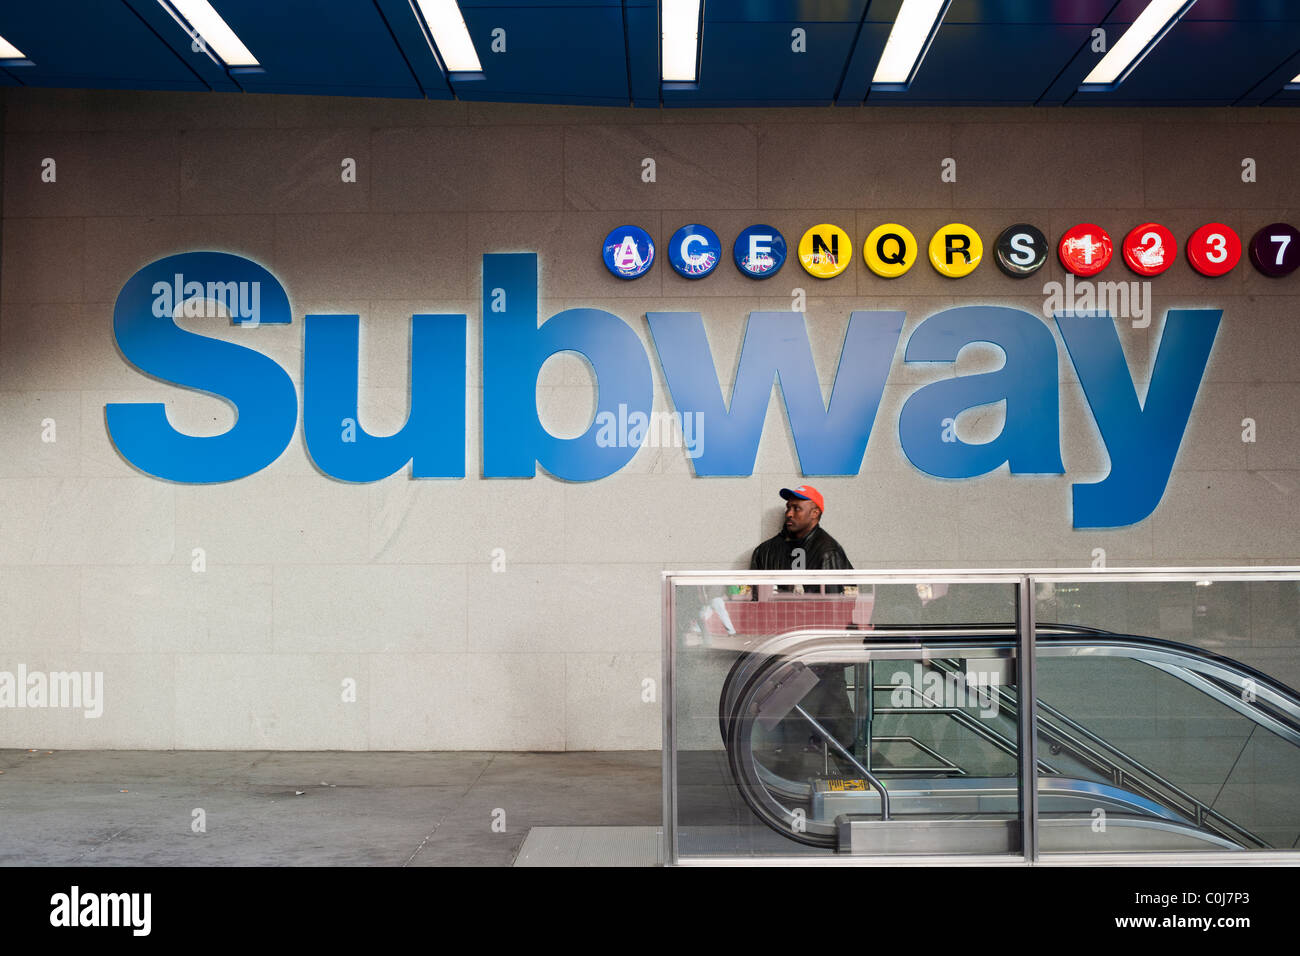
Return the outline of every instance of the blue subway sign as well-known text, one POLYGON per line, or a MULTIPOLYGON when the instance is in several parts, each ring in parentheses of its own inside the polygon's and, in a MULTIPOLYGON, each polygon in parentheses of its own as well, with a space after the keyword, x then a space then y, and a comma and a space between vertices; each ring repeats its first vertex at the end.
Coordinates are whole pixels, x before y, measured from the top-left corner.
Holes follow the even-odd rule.
MULTIPOLYGON (((236 481, 269 466, 287 449, 297 425, 300 399, 286 370, 257 350, 181 329, 174 317, 213 314, 248 327, 292 322, 288 294, 269 270, 239 255, 195 251, 156 260, 128 279, 114 306, 113 333, 123 356, 140 371, 163 382, 220 396, 236 407, 236 423, 222 435, 198 437, 176 431, 160 403, 110 403, 105 406, 108 434, 123 458, 148 475, 180 483, 236 481)), ((568 308, 538 325, 538 258, 532 253, 484 254, 482 298, 483 478, 534 477, 538 464, 562 480, 593 481, 612 475, 631 461, 654 422, 652 361, 632 325, 607 310, 568 308), (577 351, 590 363, 598 385, 597 413, 586 433, 570 439, 553 436, 541 424, 536 403, 536 377, 550 355, 577 351)), ((829 404, 823 401, 804 315, 797 312, 751 312, 730 399, 724 395, 700 312, 652 311, 645 316, 679 426, 689 428, 688 455, 698 476, 751 476, 776 375, 803 475, 852 476, 858 474, 902 336, 904 311, 862 310, 851 313, 829 404)), ((970 305, 944 309, 921 322, 905 341, 902 363, 954 363, 965 345, 988 342, 1002 350, 1006 362, 994 371, 945 378, 917 387, 904 403, 897 426, 902 452, 919 471, 941 479, 969 479, 1007 466, 1012 475, 1062 475, 1058 347, 1043 317, 1008 306, 970 305), (962 410, 1005 402, 1004 427, 991 442, 960 441, 951 427, 962 410)), ((1210 355, 1222 314, 1218 309, 1170 309, 1166 315, 1146 396, 1139 398, 1112 318, 1107 314, 1060 311, 1053 317, 1110 461, 1110 473, 1100 481, 1072 485, 1074 528, 1129 526, 1151 515, 1164 494, 1210 355)), ((405 425, 392 436, 371 436, 358 425, 359 315, 305 315, 302 417, 307 452, 323 473, 348 482, 377 482, 409 465, 414 478, 463 478, 466 473, 466 347, 468 320, 465 314, 413 314, 410 413, 405 425)))
POLYGON ((602 250, 602 257, 607 269, 616 277, 628 280, 638 278, 649 271, 654 261, 655 251, 653 240, 645 230, 635 225, 623 225, 610 232, 606 238, 602 250))
POLYGON ((718 237, 708 226, 689 224, 680 228, 670 240, 669 251, 670 262, 677 273, 688 279, 702 278, 712 273, 721 260, 722 246, 718 237))

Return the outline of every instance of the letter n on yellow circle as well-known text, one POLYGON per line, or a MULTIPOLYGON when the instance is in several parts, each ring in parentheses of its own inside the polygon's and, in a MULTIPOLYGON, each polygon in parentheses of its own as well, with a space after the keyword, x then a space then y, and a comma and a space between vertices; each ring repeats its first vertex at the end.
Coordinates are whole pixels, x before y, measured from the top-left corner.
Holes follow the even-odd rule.
POLYGON ((935 233, 929 244, 928 250, 931 263, 938 272, 951 278, 960 278, 972 272, 979 264, 982 258, 982 242, 977 232, 965 224, 953 223, 943 227, 935 233))
POLYGON ((799 241, 798 257, 801 264, 808 273, 819 278, 831 278, 843 272, 851 260, 851 240, 845 231, 833 224, 819 224, 808 229, 799 241))

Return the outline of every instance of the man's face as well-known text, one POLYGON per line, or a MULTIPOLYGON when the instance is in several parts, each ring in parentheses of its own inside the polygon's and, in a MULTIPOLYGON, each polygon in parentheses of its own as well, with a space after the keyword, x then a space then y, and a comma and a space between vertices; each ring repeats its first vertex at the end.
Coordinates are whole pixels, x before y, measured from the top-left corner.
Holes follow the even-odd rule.
POLYGON ((787 502, 784 525, 784 531, 788 534, 801 539, 817 524, 821 514, 820 510, 812 501, 798 498, 791 498, 787 502))

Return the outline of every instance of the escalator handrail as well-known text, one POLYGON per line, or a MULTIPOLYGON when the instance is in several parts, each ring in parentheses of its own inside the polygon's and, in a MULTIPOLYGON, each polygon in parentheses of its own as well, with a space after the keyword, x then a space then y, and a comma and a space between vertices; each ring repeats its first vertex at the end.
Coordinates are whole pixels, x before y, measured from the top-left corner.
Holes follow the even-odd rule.
POLYGON ((1241 662, 1187 645, 1156 639, 1139 638, 1107 639, 1090 638, 1084 641, 1049 640, 1044 648, 1050 656, 1072 646, 1089 651, 1088 656, 1120 656, 1139 661, 1169 674, 1296 745, 1300 747, 1300 693, 1241 662), (1142 654, 1097 654, 1105 650, 1128 650, 1137 648, 1142 654), (1240 693, 1232 693, 1205 676, 1233 685, 1240 693), (1258 705, 1263 700, 1283 713, 1278 715, 1258 705), (1242 696, 1248 682, 1255 699, 1249 700, 1242 696))
MULTIPOLYGON (((1081 649, 1127 649, 1147 652, 1143 654, 1105 655, 1130 657, 1171 674, 1300 747, 1300 692, 1240 661, 1195 646, 1163 639, 1045 623, 1036 629, 1036 643, 1040 649, 1060 651, 1073 645, 1081 649), (1224 681, 1244 691, 1248 682, 1255 700, 1250 701, 1185 676, 1161 665, 1153 654, 1166 654, 1174 659, 1163 661, 1178 669, 1224 681), (1262 700, 1283 712, 1280 717, 1257 705, 1262 700)), ((747 654, 753 662, 778 653, 787 656, 795 655, 799 646, 824 639, 853 640, 885 652, 911 650, 921 646, 928 650, 953 649, 1003 651, 1016 648, 1016 641, 989 641, 991 637, 1012 637, 1016 632, 1012 625, 974 625, 958 635, 952 630, 926 626, 874 631, 797 630, 775 636, 747 654), (898 638, 929 637, 924 643, 913 640, 903 645, 898 638), (874 634, 889 634, 890 641, 872 640, 874 634)), ((728 685, 724 685, 720 701, 720 721, 729 713, 728 685)))
MULTIPOLYGON (((1137 638, 1107 639, 1048 636, 1037 641, 1036 652, 1040 657, 1064 656, 1071 651, 1085 651, 1087 656, 1111 656, 1128 658, 1166 672, 1300 748, 1300 693, 1244 665, 1218 655, 1203 655, 1198 648, 1170 642, 1137 638), (1233 677, 1241 674, 1251 675, 1240 680, 1251 682, 1255 700, 1249 700, 1197 675, 1208 675, 1233 684, 1233 677), (1259 705, 1264 700, 1284 713, 1279 715, 1259 705), (1108 650, 1140 653, 1098 654, 1108 650)), ((994 651, 1014 648, 1014 642, 964 642, 956 645, 929 643, 920 646, 930 651, 963 649, 967 651, 994 651)), ((873 659, 877 656, 868 652, 863 659, 873 659)), ((896 648, 887 645, 887 652, 892 653, 896 648)), ((919 645, 908 645, 913 650, 919 645)))
MULTIPOLYGON (((1038 703, 1039 715, 1039 732, 1072 751, 1077 757, 1110 774, 1119 782, 1126 777, 1150 796, 1172 802, 1183 801, 1178 811, 1192 814, 1197 824, 1212 825, 1222 833, 1225 829, 1238 839, 1264 848, 1268 844, 1257 835, 1233 821, 1119 748, 1040 699, 1038 703)), ((1002 688, 994 688, 1001 709, 1013 715, 1017 714, 1018 702, 1002 688)), ((942 665, 942 661, 931 662, 942 665)))
MULTIPOLYGON (((1088 743, 1100 747, 1126 762, 1167 791, 1165 800, 1170 792, 1190 806, 1198 824, 1214 821, 1237 836, 1260 847, 1268 847, 1267 843, 1255 833, 1237 823, 1186 791, 1101 737, 1057 710, 1039 701, 1040 711, 1053 721, 1084 737, 1088 743)), ((1053 732, 1062 734, 1061 728, 1052 728, 1053 732)), ((1135 775, 1129 771, 1129 777, 1137 782, 1135 775)))
MULTIPOLYGON (((825 639, 852 639, 866 644, 872 634, 888 633, 892 641, 871 640, 871 646, 880 648, 891 647, 901 651, 913 650, 920 645, 914 641, 907 643, 896 643, 899 639, 914 638, 952 638, 952 630, 946 627, 909 626, 905 628, 891 628, 888 632, 853 630, 797 629, 771 636, 761 644, 744 652, 728 672, 719 696, 719 728, 721 737, 726 741, 729 716, 734 708, 733 699, 738 688, 743 685, 749 673, 775 655, 789 653, 806 642, 825 639)), ((996 628, 996 636, 1015 635, 1014 625, 989 625, 996 628)))

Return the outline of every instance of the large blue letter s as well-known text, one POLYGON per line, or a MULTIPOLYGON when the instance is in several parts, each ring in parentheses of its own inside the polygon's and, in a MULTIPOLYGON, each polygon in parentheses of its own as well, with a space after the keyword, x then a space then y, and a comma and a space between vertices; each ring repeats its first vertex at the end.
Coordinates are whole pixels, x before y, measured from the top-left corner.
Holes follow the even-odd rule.
POLYGON ((241 316, 262 324, 288 324, 292 319, 284 287, 265 268, 238 255, 213 252, 192 252, 159 259, 136 272, 119 292, 114 311, 114 336, 124 357, 146 374, 173 384, 217 395, 236 405, 236 423, 222 435, 201 437, 179 433, 169 424, 163 403, 111 403, 104 406, 110 438, 126 460, 149 475, 182 483, 212 483, 240 479, 273 462, 289 444, 297 421, 297 397, 290 376, 272 359, 252 349, 187 331, 174 324, 176 312, 215 299, 255 306, 251 315, 231 314, 232 323, 241 316))

